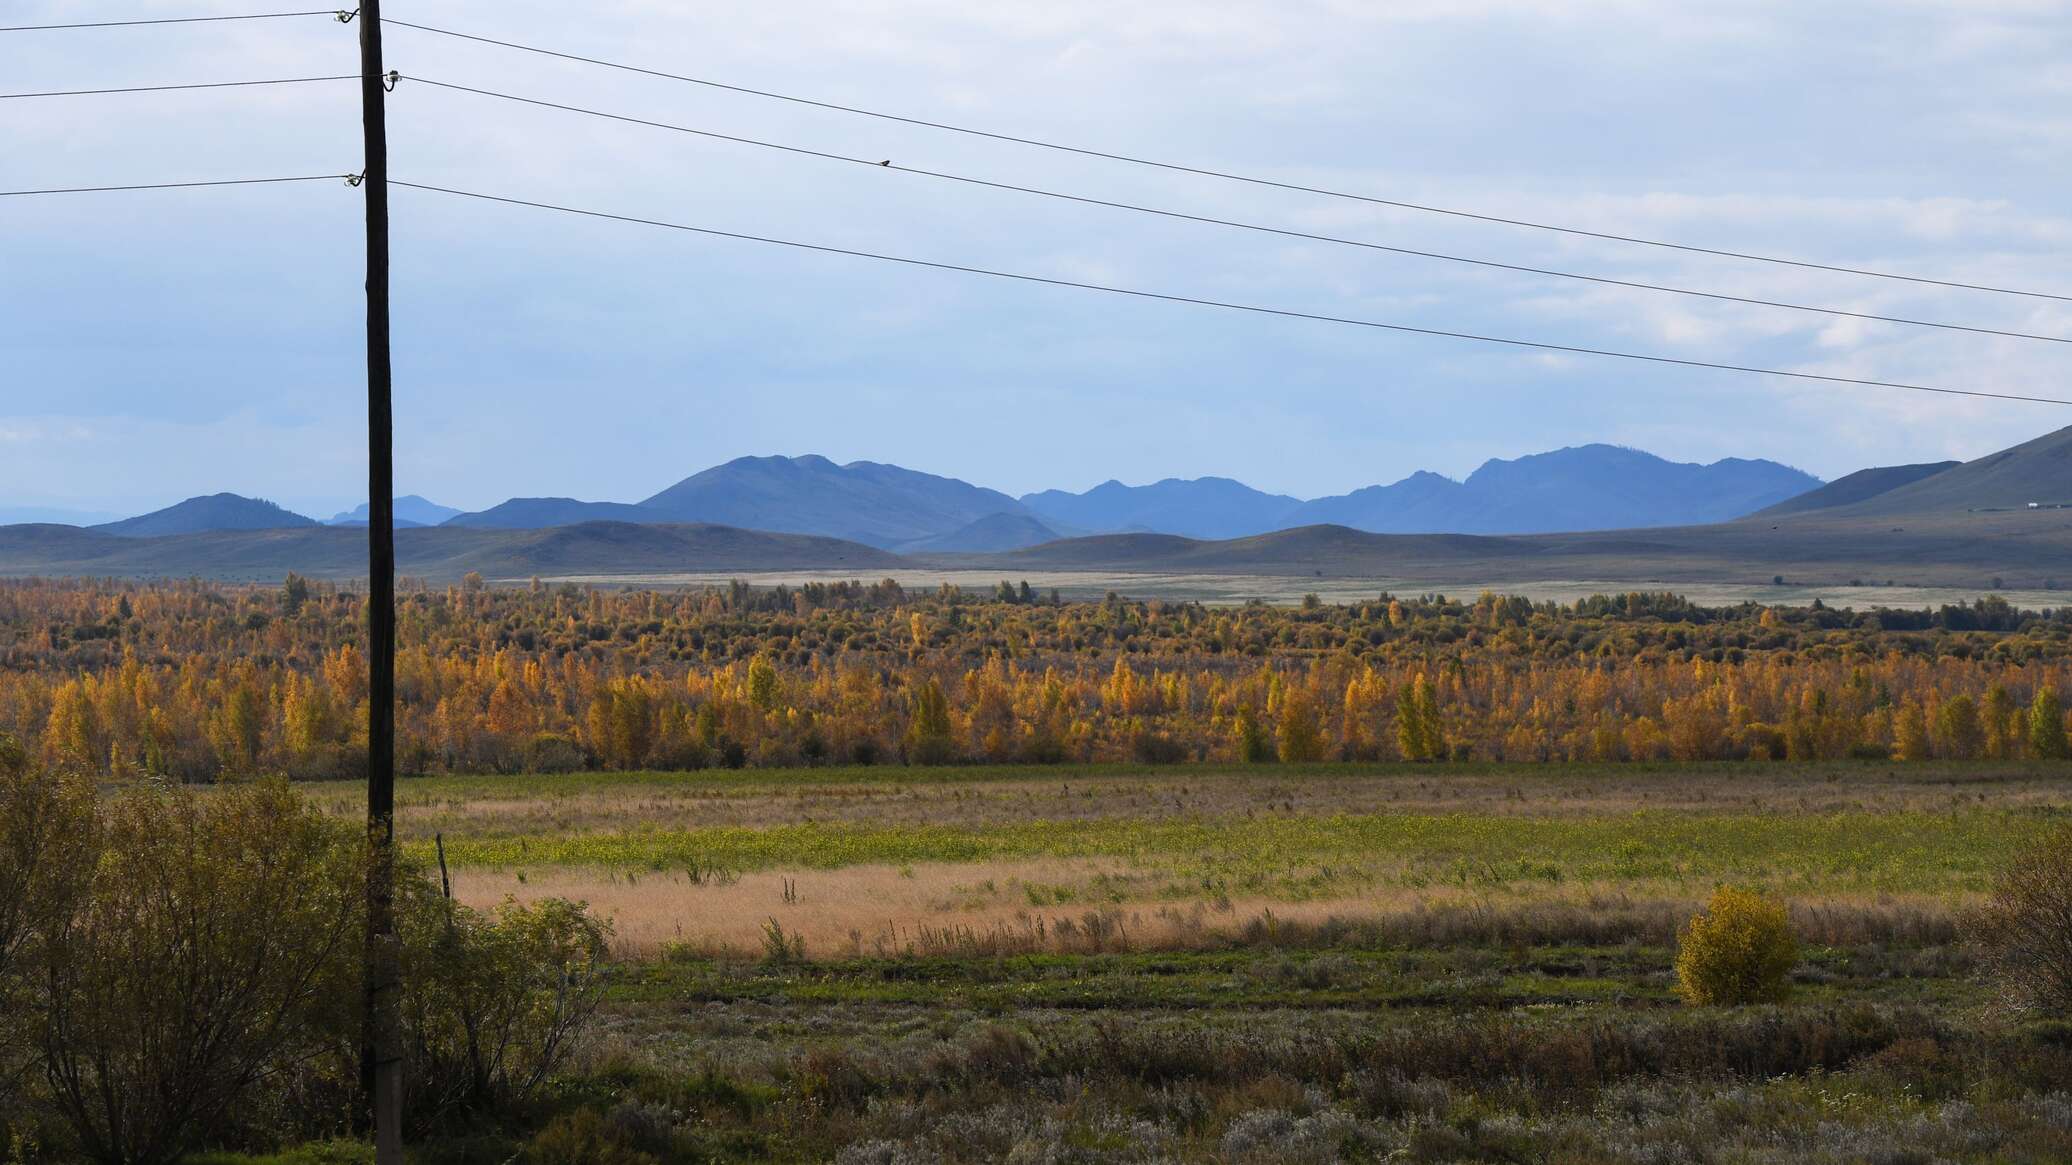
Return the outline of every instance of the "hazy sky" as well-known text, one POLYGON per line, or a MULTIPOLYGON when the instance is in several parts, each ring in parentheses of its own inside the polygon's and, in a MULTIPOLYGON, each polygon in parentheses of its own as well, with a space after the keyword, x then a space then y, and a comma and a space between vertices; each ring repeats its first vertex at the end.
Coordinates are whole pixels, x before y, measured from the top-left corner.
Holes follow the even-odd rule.
MULTIPOLYGON (((1264 0, 868 0, 731 3, 392 0, 389 16, 843 103, 1374 195, 1708 245, 2072 295, 2072 6, 2053 0, 1676 3, 1264 0)), ((518 493, 635 501, 710 463, 753 452, 891 461, 1012 491, 1213 473, 1308 497, 1585 441, 1617 441, 1683 460, 1766 455, 1829 477, 1871 464, 1974 456, 2072 422, 2072 409, 1820 385, 1516 350, 987 280, 397 190, 394 197, 399 489, 472 508, 518 493)), ((2072 396, 2072 351, 2056 345, 1870 324, 1490 271, 1135 215, 782 154, 436 89, 404 79, 390 102, 395 177, 838 246, 1301 310, 1675 356, 1998 391, 2072 396)), ((325 184, 0 200, 0 504, 132 511, 227 488, 323 515, 360 500, 364 468, 358 194, 325 184)), ((908 165, 1366 240, 1798 302, 2072 336, 2072 303, 1926 288, 1571 238, 1081 159, 390 29, 389 64, 403 73, 908 165)), ((339 172, 360 168, 356 89, 336 84, 0 102, 0 189, 339 172)), ((165 28, 0 34, 6 91, 302 76, 354 70, 354 30, 322 17, 165 28)), ((267 0, 6 0, 2 23, 267 11, 267 0)))

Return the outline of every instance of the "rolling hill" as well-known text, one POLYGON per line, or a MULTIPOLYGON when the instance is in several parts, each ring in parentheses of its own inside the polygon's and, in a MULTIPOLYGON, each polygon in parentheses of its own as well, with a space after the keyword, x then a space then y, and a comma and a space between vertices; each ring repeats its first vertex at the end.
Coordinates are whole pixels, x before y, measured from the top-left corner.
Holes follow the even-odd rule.
POLYGON ((1202 540, 1164 534, 1109 534, 1066 540, 984 557, 985 566, 1024 570, 1092 569, 1173 572, 1230 572, 1343 575, 1367 573, 1405 559, 1438 561, 1504 559, 1535 556, 1543 551, 1529 541, 1516 538, 1449 534, 1381 535, 1333 525, 1317 525, 1227 540, 1202 540))
POLYGON ((513 498, 483 511, 455 515, 441 524, 449 527, 496 529, 542 529, 598 521, 609 521, 657 524, 671 521, 670 517, 642 507, 623 503, 592 502, 560 497, 513 498))
POLYGON ((1778 517, 1850 505, 1958 466, 1962 462, 1944 461, 1859 470, 1814 489, 1753 513, 1752 518, 1778 517))
POLYGON ((826 537, 756 531, 712 524, 655 525, 618 522, 591 522, 541 530, 502 532, 457 554, 439 540, 444 531, 422 531, 407 545, 399 539, 399 558, 405 566, 423 565, 428 571, 449 574, 464 566, 492 577, 520 577, 533 574, 603 574, 733 570, 821 569, 839 572, 871 570, 901 565, 901 558, 876 548, 826 537))
POLYGON ((1854 580, 1989 590, 1998 578, 2017 588, 2048 589, 2072 580, 2072 513, 2046 510, 2045 515, 2009 512, 1924 516, 1895 524, 1887 520, 1746 521, 1700 526, 1530 535, 1375 534, 1331 526, 1308 527, 1233 540, 1205 541, 1166 535, 1101 535, 997 554, 917 556, 922 565, 1006 575, 1052 571, 1173 576, 1227 574, 1377 580, 1422 580, 1452 587, 1583 579, 1654 589, 1693 583, 1765 584, 1780 576, 1797 583, 1841 584, 1854 580))
POLYGON ((903 553, 1006 551, 1056 541, 1062 534, 1028 514, 996 513, 980 519, 950 533, 903 544, 898 549, 903 553))
MULTIPOLYGON (((433 579, 454 579, 472 569, 492 578, 523 578, 537 574, 616 574, 793 569, 864 572, 899 565, 904 561, 876 548, 821 537, 767 533, 705 524, 665 525, 600 522, 535 530, 508 530, 424 527, 397 530, 398 572, 433 579)), ((214 531, 152 537, 119 536, 67 526, 31 525, 0 527, 0 575, 100 575, 130 577, 202 577, 230 580, 278 581, 289 570, 318 578, 364 578, 368 554, 365 528, 313 525, 299 528, 244 531, 214 531)))
POLYGON ((312 527, 319 525, 315 520, 289 511, 271 502, 226 492, 188 499, 169 507, 139 516, 91 527, 98 531, 123 537, 142 537, 228 530, 265 530, 312 527))
POLYGON ((2045 506, 2072 506, 2072 427, 2066 427, 2035 439, 1873 495, 1852 504, 1824 511, 1832 516, 1879 517, 2025 509, 2033 503, 2045 506))

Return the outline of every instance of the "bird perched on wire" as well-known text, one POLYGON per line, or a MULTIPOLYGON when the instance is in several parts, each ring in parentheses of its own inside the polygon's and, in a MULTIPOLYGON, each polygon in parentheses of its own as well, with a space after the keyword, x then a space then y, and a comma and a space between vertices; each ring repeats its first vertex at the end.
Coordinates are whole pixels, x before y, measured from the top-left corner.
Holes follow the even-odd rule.
POLYGON ((878 163, 882 167, 890 167, 892 163, 889 158, 878 163))

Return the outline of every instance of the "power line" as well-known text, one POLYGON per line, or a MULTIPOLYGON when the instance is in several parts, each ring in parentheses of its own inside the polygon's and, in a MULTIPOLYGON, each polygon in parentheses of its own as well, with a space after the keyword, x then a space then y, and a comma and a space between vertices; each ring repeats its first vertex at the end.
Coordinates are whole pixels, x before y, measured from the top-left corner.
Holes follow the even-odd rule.
POLYGON ((971 266, 756 235, 391 179, 391 185, 467 198, 796 249, 1004 279, 1206 307, 1516 347, 1794 379, 1972 397, 2072 406, 2072 399, 2066 399, 1951 388, 1758 367, 1527 340, 1215 300, 971 266))
POLYGON ((190 17, 146 19, 12 26, 0 26, 0 32, 13 32, 63 30, 226 22, 317 16, 343 17, 346 12, 334 9, 190 17))
POLYGON ((1894 324, 2055 343, 2072 343, 2072 338, 1855 311, 1665 285, 1422 250, 1122 202, 910 166, 691 127, 410 75, 407 79, 430 86, 620 122, 875 169, 883 169, 964 184, 1161 217, 1486 268, 1749 305, 1894 324))
POLYGON ((1477 221, 1670 250, 1888 280, 2072 303, 2069 295, 1934 278, 1632 236, 1379 197, 1112 152, 891 113, 685 75, 385 17, 384 23, 457 39, 784 102, 1048 150, 1253 185, 1477 221))
POLYGON ((335 174, 320 175, 191 181, 180 182, 15 190, 0 191, 0 197, 13 197, 108 192, 154 190, 328 181, 353 181, 356 176, 335 174))
POLYGON ((165 85, 0 94, 0 100, 175 91, 280 85, 362 79, 356 74, 255 80, 174 84, 165 85))

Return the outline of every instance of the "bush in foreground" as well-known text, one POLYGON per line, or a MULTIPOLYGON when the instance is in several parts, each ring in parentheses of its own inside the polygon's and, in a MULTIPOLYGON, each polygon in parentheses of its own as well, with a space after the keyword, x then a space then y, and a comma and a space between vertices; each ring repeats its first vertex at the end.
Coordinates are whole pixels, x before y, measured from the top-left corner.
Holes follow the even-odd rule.
POLYGON ((1705 911, 1694 917, 1682 928, 1675 965, 1680 996, 1694 1005, 1733 1005, 1782 1001, 1789 992, 1789 974, 1799 955, 1785 905, 1756 892, 1723 886, 1714 895, 1705 911))
MULTIPOLYGON (((366 847, 359 829, 318 812, 280 781, 226 787, 205 794, 177 786, 137 785, 98 799, 91 783, 35 770, 10 739, 0 734, 0 1160, 82 1159, 109 1165, 170 1165, 200 1148, 262 1149, 350 1132, 355 1122, 366 847)), ((420 872, 406 869, 398 896, 408 990, 405 1032, 419 1120, 428 1126, 455 1109, 480 1112, 529 1100, 559 1066, 595 1009, 606 932, 580 905, 552 900, 477 913, 441 897, 420 872)))
POLYGON ((2072 1018, 2072 827, 2064 825, 2018 854, 2001 876, 1989 900, 1974 921, 1974 937, 1983 952, 1987 968, 2003 987, 2005 1001, 2016 1012, 2055 1018, 2072 1018))
POLYGON ((0 732, 0 1148, 16 1156, 26 1155, 25 1145, 37 1139, 23 1119, 23 1087, 36 1067, 40 1033, 32 1018, 37 996, 32 986, 47 979, 45 959, 52 922, 69 915, 90 874, 94 845, 93 784, 83 777, 54 773, 31 766, 17 741, 0 732))
POLYGON ((552 898, 528 905, 510 901, 490 912, 477 911, 442 897, 422 878, 405 886, 403 920, 405 990, 406 1099, 421 1121, 433 1121, 448 1111, 493 1108, 530 1100, 561 1066, 600 1003, 608 927, 589 916, 583 905, 552 898))
POLYGON ((101 807, 91 874, 73 909, 50 920, 43 941, 46 972, 27 1000, 47 1087, 44 1103, 60 1117, 90 1160, 147 1165, 176 1160, 199 1141, 236 1123, 237 1102, 258 1090, 268 1092, 339 1046, 332 1034, 355 1023, 358 945, 354 917, 361 896, 360 847, 355 830, 303 806, 283 783, 230 789, 206 798, 178 788, 126 790, 101 807))

